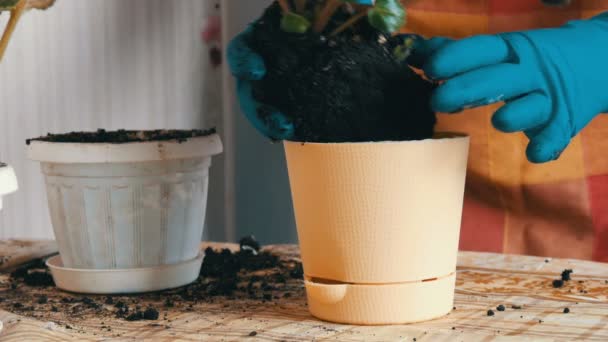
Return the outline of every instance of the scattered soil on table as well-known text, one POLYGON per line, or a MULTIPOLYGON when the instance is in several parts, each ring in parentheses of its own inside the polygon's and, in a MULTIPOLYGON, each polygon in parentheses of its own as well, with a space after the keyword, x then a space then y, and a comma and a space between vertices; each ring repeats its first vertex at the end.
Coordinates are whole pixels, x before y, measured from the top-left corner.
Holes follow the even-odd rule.
MULTIPOLYGON (((283 113, 295 124, 295 141, 310 142, 329 142, 396 141, 426 139, 432 137, 436 120, 435 114, 430 107, 430 97, 436 85, 422 78, 405 63, 398 60, 393 53, 394 48, 404 43, 402 38, 385 35, 371 26, 367 20, 362 20, 351 29, 333 37, 327 37, 313 33, 295 34, 284 32, 280 24, 282 11, 275 1, 254 24, 248 43, 264 60, 267 72, 262 80, 253 82, 253 95, 259 102, 272 107, 283 113)), ((330 32, 351 15, 340 9, 329 24, 326 32, 330 32)), ((257 110, 261 120, 267 121, 270 110, 263 106, 257 110)))
POLYGON ((50 272, 42 260, 36 260, 16 270, 11 273, 11 277, 14 281, 11 286, 16 286, 16 281, 21 281, 27 285, 33 287, 42 287, 55 286, 54 282, 50 273, 50 272))
POLYGON ((570 281, 571 279, 571 275, 573 272, 573 270, 571 269, 567 269, 563 271, 561 275, 561 279, 564 281, 570 281))
MULTIPOLYGON (((564 269, 566 270, 562 271, 560 279, 556 279, 552 281, 552 286, 555 288, 560 288, 564 286, 566 282, 570 281, 571 279, 571 274, 573 273, 573 269, 564 269)), ((579 283, 583 283, 583 281, 579 281, 579 283)))
POLYGON ((241 240, 241 247, 236 253, 227 249, 217 250, 208 247, 199 278, 192 284, 172 290, 138 295, 120 295, 110 296, 80 295, 67 293, 55 288, 49 271, 42 260, 38 260, 13 271, 10 276, 4 275, 0 283, 0 309, 24 316, 55 322, 62 326, 68 324, 74 327, 89 317, 104 322, 98 327, 102 332, 111 330, 110 321, 153 321, 166 320, 167 312, 194 312, 198 303, 213 303, 222 304, 226 307, 236 305, 245 309, 245 304, 257 309, 261 303, 267 303, 290 297, 304 298, 303 280, 298 270, 302 268, 298 259, 281 258, 260 248, 258 243, 252 236, 241 240))
POLYGON ((570 309, 566 307, 565 309, 564 307, 563 313, 566 314, 570 313, 570 309))
POLYGON ((488 310, 487 312, 487 316, 494 316, 495 314, 493 310, 488 310))
POLYGON ((33 141, 37 141, 63 143, 115 143, 115 144, 136 142, 165 141, 175 140, 179 142, 184 142, 191 138, 207 136, 216 133, 215 128, 207 130, 144 130, 140 131, 126 130, 108 131, 101 129, 94 132, 73 132, 62 134, 55 134, 49 133, 45 136, 26 140, 27 146, 33 141))
POLYGON ((239 241, 240 249, 243 250, 248 250, 252 251, 256 253, 259 252, 261 246, 254 236, 246 236, 248 237, 244 237, 239 241))
POLYGON ((496 308, 497 311, 505 311, 505 306, 501 304, 502 305, 498 305, 496 308))

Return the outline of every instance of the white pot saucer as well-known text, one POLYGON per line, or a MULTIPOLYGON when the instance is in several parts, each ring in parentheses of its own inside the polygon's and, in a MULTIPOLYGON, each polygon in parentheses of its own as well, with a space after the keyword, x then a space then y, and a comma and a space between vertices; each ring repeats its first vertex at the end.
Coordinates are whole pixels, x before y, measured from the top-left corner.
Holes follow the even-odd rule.
POLYGON ((97 294, 126 294, 141 293, 165 290, 180 287, 191 283, 198 278, 205 253, 201 252, 196 258, 176 264, 145 268, 113 269, 77 269, 64 267, 59 254, 47 260, 46 264, 50 269, 54 280, 57 287, 63 290, 76 293, 97 294))

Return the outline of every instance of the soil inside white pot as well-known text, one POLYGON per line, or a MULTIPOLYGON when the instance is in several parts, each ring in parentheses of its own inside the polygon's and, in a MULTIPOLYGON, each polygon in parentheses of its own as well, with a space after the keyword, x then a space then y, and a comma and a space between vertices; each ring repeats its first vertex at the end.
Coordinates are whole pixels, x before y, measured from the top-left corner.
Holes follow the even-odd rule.
POLYGON ((207 130, 198 129, 188 130, 125 130, 107 131, 104 129, 99 129, 94 132, 73 132, 61 134, 55 134, 49 133, 45 136, 26 140, 27 146, 33 141, 64 143, 109 143, 116 144, 137 142, 166 141, 175 140, 179 142, 184 142, 191 138, 208 136, 216 133, 216 129, 212 128, 207 130))
POLYGON ((0 163, 0 168, 3 168, 8 166, 8 164, 1 162, 0 163))

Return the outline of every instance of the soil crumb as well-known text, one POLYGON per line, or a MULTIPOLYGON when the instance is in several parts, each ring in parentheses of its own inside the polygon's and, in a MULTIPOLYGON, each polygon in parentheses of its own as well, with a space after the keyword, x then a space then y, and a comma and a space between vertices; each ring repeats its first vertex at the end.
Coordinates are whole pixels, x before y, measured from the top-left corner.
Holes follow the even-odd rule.
POLYGON ((571 275, 573 272, 573 270, 571 269, 565 269, 562 273, 561 275, 561 279, 564 281, 570 281, 571 279, 571 275))

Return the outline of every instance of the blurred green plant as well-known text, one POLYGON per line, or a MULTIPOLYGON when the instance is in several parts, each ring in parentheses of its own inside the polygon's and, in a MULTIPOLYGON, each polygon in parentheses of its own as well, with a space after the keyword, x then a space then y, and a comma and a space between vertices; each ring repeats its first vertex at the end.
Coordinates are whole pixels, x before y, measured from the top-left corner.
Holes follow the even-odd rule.
POLYGON ((350 18, 329 33, 330 37, 336 35, 352 27, 360 20, 366 17, 371 25, 377 29, 387 34, 394 33, 405 24, 406 12, 400 0, 284 0, 277 0, 283 12, 283 17, 281 23, 281 27, 285 32, 302 34, 312 30, 314 33, 321 34, 325 31, 329 22, 336 12, 341 8, 347 9, 351 14, 350 18))

